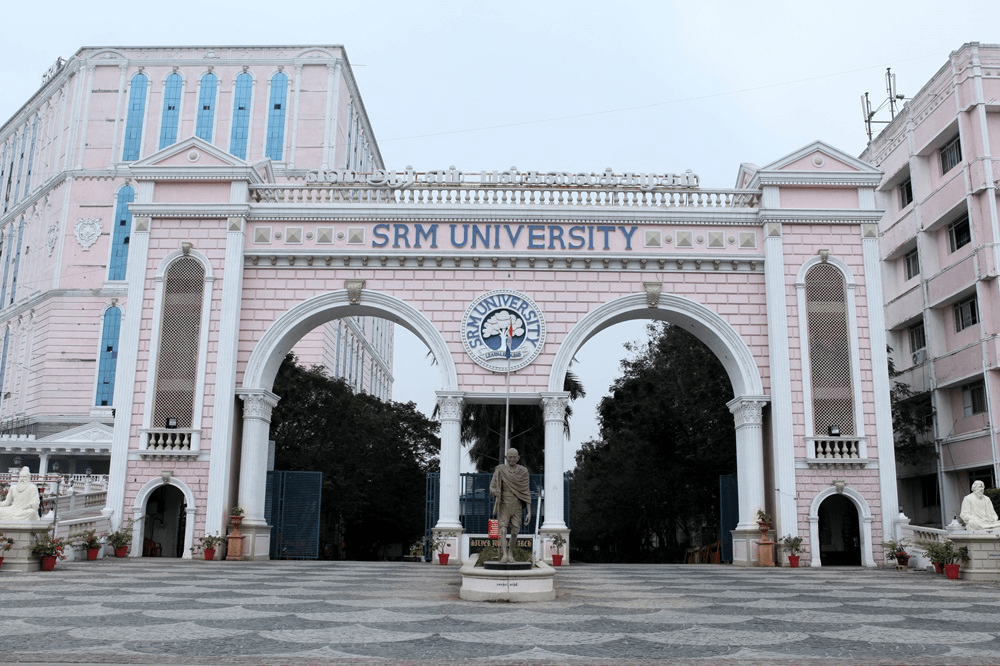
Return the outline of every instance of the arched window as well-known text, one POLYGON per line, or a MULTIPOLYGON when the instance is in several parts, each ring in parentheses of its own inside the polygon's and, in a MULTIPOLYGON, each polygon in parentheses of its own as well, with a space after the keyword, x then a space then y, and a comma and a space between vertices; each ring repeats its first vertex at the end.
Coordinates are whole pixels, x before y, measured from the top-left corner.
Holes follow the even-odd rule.
POLYGON ((237 77, 235 87, 230 149, 231 154, 242 159, 246 159, 246 153, 249 128, 251 98, 253 79, 249 73, 244 72, 237 77))
POLYGON ((265 153, 268 158, 277 161, 281 161, 283 156, 283 145, 286 110, 286 104, 288 77, 285 73, 279 71, 272 76, 268 113, 268 124, 265 153))
POLYGON ((814 435, 832 434, 831 428, 836 428, 841 435, 855 435, 854 393, 845 279, 843 274, 834 264, 820 263, 809 269, 805 279, 806 310, 813 408, 814 435))
POLYGON ((164 280, 161 331, 156 371, 153 418, 153 427, 165 427, 170 418, 178 428, 193 428, 193 415, 198 365, 198 358, 205 273, 203 265, 193 257, 183 256, 173 262, 167 269, 164 280))
POLYGON ((182 87, 182 78, 178 73, 173 73, 166 78, 164 93, 164 102, 159 143, 159 150, 176 143, 179 118, 179 110, 182 87))
POLYGON ((108 278, 110 280, 121 280, 125 279, 127 264, 132 216, 128 204, 134 202, 134 189, 130 186, 124 186, 119 190, 116 211, 108 278))
POLYGON ((130 89, 122 161, 134 161, 139 160, 148 83, 148 78, 143 73, 138 73, 132 77, 130 89))
POLYGON ((215 74, 208 72, 201 79, 196 129, 196 136, 208 142, 212 141, 214 121, 214 112, 218 80, 215 74))
POLYGON ((95 406, 113 406, 113 398, 118 351, 121 316, 121 311, 117 306, 113 306, 104 313, 102 337, 99 361, 97 387, 95 401, 95 406))

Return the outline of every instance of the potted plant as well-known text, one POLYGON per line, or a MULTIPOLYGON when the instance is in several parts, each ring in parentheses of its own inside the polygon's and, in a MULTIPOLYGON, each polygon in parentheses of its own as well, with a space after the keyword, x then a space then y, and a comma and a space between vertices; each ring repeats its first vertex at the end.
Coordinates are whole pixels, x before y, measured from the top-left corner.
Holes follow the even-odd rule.
POLYGON ((556 533, 550 537, 550 541, 557 552, 552 553, 552 560, 553 566, 561 566, 563 556, 560 549, 565 545, 566 541, 564 537, 561 533, 556 533))
POLYGON ((945 543, 944 555, 947 558, 943 566, 944 571, 948 579, 956 580, 959 579, 961 562, 969 560, 968 550, 967 547, 956 548, 954 543, 946 539, 945 543))
POLYGON ((84 531, 79 537, 75 544, 86 549, 87 553, 87 560, 96 560, 100 549, 100 541, 95 529, 84 531))
POLYGON ((887 560, 897 562, 897 570, 906 570, 908 566, 909 555, 905 550, 905 539, 891 540, 883 542, 884 553, 887 560))
POLYGON ((762 509, 758 509, 756 513, 756 519, 762 535, 766 536, 767 533, 773 523, 773 518, 762 509))
POLYGON ((41 569, 44 571, 53 571, 57 559, 65 559, 64 550, 67 544, 65 540, 53 536, 51 532, 46 531, 44 532, 32 532, 33 542, 31 550, 32 555, 40 559, 41 563, 41 569))
POLYGON ((234 528, 238 530, 242 523, 244 511, 241 507, 237 505, 232 508, 230 512, 230 517, 234 528))
POLYGON ((214 534, 207 533, 199 537, 200 544, 203 551, 205 560, 214 560, 216 550, 224 541, 224 537, 214 534))
POLYGON ((102 535, 106 541, 114 550, 116 557, 123 558, 127 556, 128 547, 132 539, 132 533, 134 521, 130 518, 128 523, 122 526, 117 530, 102 535))
POLYGON ((444 552, 450 542, 450 538, 457 536, 449 532, 444 532, 429 538, 432 552, 438 552, 438 557, 440 565, 447 565, 451 554, 444 552))
POLYGON ((945 573, 943 567, 948 558, 948 546, 946 541, 930 540, 920 540, 915 542, 918 547, 925 551, 926 555, 935 566, 935 572, 939 574, 945 573))
POLYGON ((796 569, 799 565, 800 554, 802 550, 802 536, 785 535, 781 539, 781 549, 788 552, 789 566, 796 569))
POLYGON ((7 537, 4 533, 0 532, 0 566, 2 566, 3 561, 3 557, 2 553, 5 553, 11 549, 15 543, 13 538, 7 537))

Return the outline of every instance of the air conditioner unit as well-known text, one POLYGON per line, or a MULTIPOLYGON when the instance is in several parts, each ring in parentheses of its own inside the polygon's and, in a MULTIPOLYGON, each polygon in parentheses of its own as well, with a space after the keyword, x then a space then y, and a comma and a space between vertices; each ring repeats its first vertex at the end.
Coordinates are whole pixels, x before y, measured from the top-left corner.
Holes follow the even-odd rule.
POLYGON ((927 354, 926 349, 920 349, 912 353, 912 364, 917 365, 924 363, 927 359, 927 354))

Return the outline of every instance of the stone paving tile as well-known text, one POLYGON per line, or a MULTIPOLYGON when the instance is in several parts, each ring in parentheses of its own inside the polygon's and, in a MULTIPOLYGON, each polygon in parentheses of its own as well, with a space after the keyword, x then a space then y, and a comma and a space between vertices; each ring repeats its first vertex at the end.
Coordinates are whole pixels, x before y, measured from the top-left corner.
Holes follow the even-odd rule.
POLYGON ((557 570, 557 600, 528 604, 477 603, 458 600, 460 579, 457 568, 418 563, 273 562, 241 563, 138 559, 60 563, 54 573, 10 574, 0 570, 0 663, 80 663, 284 665, 296 664, 393 663, 421 665, 490 662, 512 665, 617 663, 632 664, 816 665, 863 664, 1000 664, 999 585, 952 581, 927 573, 852 569, 741 569, 728 566, 576 565, 557 570))

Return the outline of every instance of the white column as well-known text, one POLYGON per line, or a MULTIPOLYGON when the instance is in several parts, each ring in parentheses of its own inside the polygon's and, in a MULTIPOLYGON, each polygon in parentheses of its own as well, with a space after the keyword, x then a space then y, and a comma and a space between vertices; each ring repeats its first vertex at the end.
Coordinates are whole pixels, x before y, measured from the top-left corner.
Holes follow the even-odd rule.
POLYGON ((762 432, 762 410, 767 401, 762 397, 739 396, 727 404, 734 416, 736 430, 739 514, 740 518, 737 529, 750 529, 757 530, 755 516, 757 510, 765 507, 763 451, 762 432))
POLYGON ((243 403, 243 433, 239 481, 238 504, 245 510, 244 525, 266 525, 264 514, 269 430, 271 414, 280 399, 277 395, 263 389, 241 390, 237 392, 243 403))
POLYGON ((39 475, 43 475, 47 474, 48 469, 48 465, 49 455, 44 453, 39 453, 39 475))
POLYGON ((768 327, 771 398, 771 432, 776 499, 776 534, 798 536, 795 467, 795 454, 792 421, 792 404, 789 339, 788 332, 788 308, 783 251, 782 229, 780 223, 766 223, 765 228, 765 281, 768 327))
POLYGON ((439 515, 435 530, 463 530, 460 520, 460 467, 461 445, 461 420, 464 401, 464 394, 437 392, 437 403, 439 412, 441 444, 440 459, 440 478, 439 515))
POLYGON ((239 325, 242 295, 243 265, 243 254, 245 243, 245 220, 239 216, 227 219, 226 255, 223 276, 221 306, 219 316, 219 346, 216 368, 208 490, 206 501, 206 532, 221 533, 225 526, 225 505, 231 495, 231 469, 233 457, 235 412, 236 358, 239 345, 239 325))
POLYGON ((880 507, 883 535, 894 534, 894 519, 899 508, 896 478, 895 454, 888 369, 887 346, 877 231, 876 224, 862 225, 862 242, 865 271, 866 301, 868 313, 869 348, 871 364, 875 429, 879 462, 880 507))
POLYGON ((542 401, 544 420, 545 449, 544 454, 544 486, 545 508, 544 521, 541 529, 566 529, 564 510, 563 454, 565 439, 565 427, 564 422, 569 396, 568 392, 542 393, 542 401))

